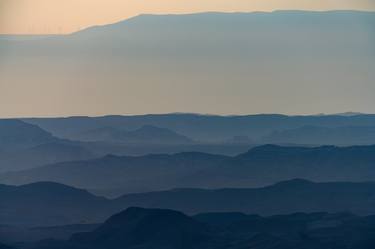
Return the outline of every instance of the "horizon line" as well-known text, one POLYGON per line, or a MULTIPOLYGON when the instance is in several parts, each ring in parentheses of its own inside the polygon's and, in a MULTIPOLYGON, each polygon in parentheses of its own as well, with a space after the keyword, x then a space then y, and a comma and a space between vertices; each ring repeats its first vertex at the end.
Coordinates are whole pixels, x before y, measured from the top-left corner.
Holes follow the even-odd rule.
POLYGON ((110 114, 88 115, 77 115, 47 116, 49 115, 41 116, 30 116, 8 117, 0 117, 0 120, 5 119, 49 119, 70 118, 92 118, 115 117, 125 117, 148 116, 152 116, 175 115, 189 115, 202 116, 225 117, 235 117, 258 116, 273 116, 271 115, 278 116, 292 117, 315 116, 317 117, 322 116, 336 116, 349 117, 358 116, 375 115, 375 113, 368 113, 356 112, 348 111, 350 112, 328 113, 302 114, 296 114, 274 113, 260 113, 238 114, 214 114, 206 113, 184 112, 177 112, 155 113, 133 114, 110 114))
POLYGON ((291 9, 278 9, 270 11, 201 11, 197 12, 175 13, 140 13, 120 20, 115 22, 110 22, 105 24, 93 25, 88 26, 77 30, 72 32, 64 33, 0 33, 0 36, 60 36, 71 35, 89 29, 97 27, 103 27, 111 25, 114 25, 118 23, 125 22, 138 17, 145 16, 183 16, 205 14, 270 14, 280 12, 300 12, 319 13, 342 12, 355 12, 362 13, 375 14, 375 10, 349 9, 340 9, 318 10, 291 9))

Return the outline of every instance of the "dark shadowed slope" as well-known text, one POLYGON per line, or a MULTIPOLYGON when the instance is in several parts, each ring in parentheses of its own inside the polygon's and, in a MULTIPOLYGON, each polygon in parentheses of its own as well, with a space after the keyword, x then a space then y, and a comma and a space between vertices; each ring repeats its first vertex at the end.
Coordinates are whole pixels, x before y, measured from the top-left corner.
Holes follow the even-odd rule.
MULTIPOLYGON (((207 249, 241 249, 246 248, 259 249, 371 249, 375 244, 375 221, 374 217, 359 217, 348 214, 337 214, 317 213, 307 214, 301 213, 282 216, 263 217, 257 216, 244 216, 238 220, 233 220, 221 225, 208 221, 204 218, 212 214, 203 214, 199 216, 189 217, 179 212, 171 210, 130 208, 120 213, 112 216, 101 226, 92 232, 74 235, 69 241, 45 241, 38 244, 34 248, 40 249, 44 248, 53 249, 57 248, 74 249, 94 249, 98 248, 117 249, 127 248, 132 249, 207 249)), ((225 220, 229 214, 215 214, 215 220, 225 220)))
POLYGON ((204 223, 210 224, 215 227, 221 227, 223 231, 228 231, 236 236, 246 240, 235 243, 239 248, 315 248, 323 249, 331 248, 349 248, 353 249, 360 248, 365 248, 367 249, 375 247, 374 231, 375 221, 374 216, 360 217, 345 213, 327 214, 329 213, 297 213, 289 215, 281 215, 266 217, 251 215, 236 219, 227 219, 234 214, 220 213, 213 214, 207 213, 194 216, 194 218, 204 223))
POLYGON ((4 244, 0 243, 0 249, 16 249, 10 246, 8 246, 4 244))
POLYGON ((47 132, 35 125, 30 124, 19 120, 9 119, 0 119, 0 151, 11 151, 11 150, 27 148, 49 142, 53 142, 57 140, 51 133, 47 132))
POLYGON ((101 224, 74 224, 58 226, 29 227, 16 226, 12 225, 0 225, 0 241, 7 244, 11 245, 22 242, 29 243, 47 239, 51 239, 68 240, 73 234, 78 233, 92 231, 97 228, 101 224))
POLYGON ((106 248, 110 249, 131 248, 176 249, 187 249, 199 247, 204 249, 206 244, 210 239, 211 235, 203 224, 179 212, 170 210, 148 209, 137 208, 133 207, 126 210, 111 217, 101 226, 92 232, 85 233, 74 235, 69 241, 51 242, 43 242, 36 248, 59 248, 62 246, 65 248, 106 248))
POLYGON ((33 226, 54 225, 84 223, 94 223, 107 217, 111 212, 107 211, 106 203, 106 199, 94 196, 86 191, 59 184, 46 182, 41 182, 20 186, 14 186, 0 185, 0 195, 1 199, 0 212, 0 218, 1 224, 8 224, 24 226, 33 226))
POLYGON ((132 157, 107 156, 99 159, 61 163, 24 171, 0 174, 0 182, 7 184, 22 184, 40 181, 52 181, 87 189, 106 190, 114 189, 121 190, 125 193, 144 192, 177 188, 222 188, 229 187, 233 188, 244 187, 242 188, 264 186, 281 181, 297 178, 301 178, 320 182, 325 181, 375 181, 375 146, 364 146, 342 147, 326 146, 310 148, 304 147, 286 147, 271 145, 267 145, 254 148, 243 154, 234 157, 230 157, 200 153, 180 153, 172 155, 151 155, 132 157))
POLYGON ((128 208, 127 210, 113 216, 109 219, 100 227, 93 232, 74 236, 71 241, 75 243, 87 245, 94 248, 101 248, 105 247, 116 248, 124 247, 129 248, 137 247, 156 248, 190 248, 208 240, 208 232, 203 225, 189 217, 177 211, 156 209, 128 208))

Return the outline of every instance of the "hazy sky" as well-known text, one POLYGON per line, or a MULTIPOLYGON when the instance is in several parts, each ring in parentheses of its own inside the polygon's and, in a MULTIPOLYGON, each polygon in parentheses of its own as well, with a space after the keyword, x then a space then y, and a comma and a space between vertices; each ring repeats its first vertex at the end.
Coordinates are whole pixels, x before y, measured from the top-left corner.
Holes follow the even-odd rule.
MULTIPOLYGON (((159 113, 176 112, 193 112, 219 114, 279 113, 298 114, 333 113, 351 111, 375 113, 375 38, 374 13, 344 12, 346 18, 320 18, 324 15, 336 15, 337 13, 315 13, 317 19, 273 19, 284 11, 270 14, 259 14, 251 16, 264 16, 273 22, 245 21, 241 18, 229 21, 223 16, 240 17, 249 15, 230 15, 226 14, 194 15, 197 21, 178 21, 163 18, 183 18, 179 16, 151 16, 144 16, 115 25, 86 32, 33 41, 23 41, 24 37, 19 37, 14 41, 5 41, 0 36, 0 117, 55 116, 159 113), (202 20, 196 16, 206 16, 202 20)), ((215 11, 232 12, 271 11, 280 9, 329 10, 338 9, 375 10, 375 0, 302 0, 296 1, 284 0, 99 0, 0 0, 0 33, 24 34, 29 33, 69 33, 89 26, 113 23, 143 13, 185 13, 215 11)))
POLYGON ((0 33, 69 33, 90 26, 111 23, 142 13, 181 13, 211 11, 241 11, 245 12, 254 11, 270 11, 278 9, 297 9, 316 10, 345 9, 368 10, 375 10, 375 0, 263 0, 0 0, 0 33))

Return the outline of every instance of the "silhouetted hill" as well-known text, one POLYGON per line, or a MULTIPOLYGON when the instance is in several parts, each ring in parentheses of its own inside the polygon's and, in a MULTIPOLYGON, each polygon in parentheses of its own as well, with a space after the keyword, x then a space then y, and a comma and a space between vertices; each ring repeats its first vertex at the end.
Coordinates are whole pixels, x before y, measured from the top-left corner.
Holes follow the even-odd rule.
POLYGON ((140 128, 133 131, 127 131, 114 128, 110 127, 104 127, 92 130, 87 131, 76 135, 76 139, 84 141, 98 141, 117 142, 121 142, 131 144, 187 144, 192 143, 192 140, 182 135, 176 133, 171 130, 154 126, 149 125, 145 125, 140 128))
POLYGON ((343 116, 339 115, 309 116, 289 116, 273 114, 246 115, 244 116, 221 116, 209 115, 187 114, 160 114, 157 115, 117 116, 89 117, 49 118, 45 118, 25 119, 25 121, 35 124, 57 135, 74 139, 76 134, 95 129, 99 129, 103 127, 109 127, 132 130, 137 129, 145 125, 151 125, 159 127, 164 127, 198 141, 221 141, 229 139, 235 136, 247 136, 253 140, 258 140, 267 135, 275 131, 301 128, 305 126, 314 126, 332 128, 345 126, 364 127, 375 126, 375 115, 369 115, 343 116))
POLYGON ((28 227, 18 226, 4 225, 0 225, 0 241, 4 242, 4 243, 13 245, 21 243, 31 243, 43 240, 49 239, 68 240, 73 234, 78 233, 91 231, 98 227, 101 224, 73 224, 71 225, 56 226, 38 227, 28 227))
POLYGON ((136 206, 148 208, 165 208, 177 210, 187 213, 194 214, 204 212, 240 212, 265 215, 284 214, 296 212, 350 212, 358 214, 375 214, 374 204, 375 202, 375 183, 346 183, 342 182, 322 183, 315 183, 300 179, 296 179, 261 188, 245 189, 222 189, 214 190, 192 189, 178 189, 166 191, 125 195, 115 200, 116 206, 136 206))
POLYGON ((9 119, 0 119, 0 151, 10 151, 10 150, 26 148, 38 145, 49 142, 53 142, 58 140, 52 136, 52 134, 43 130, 37 126, 19 120, 9 119))
MULTIPOLYGON (((295 214, 264 217, 255 216, 251 215, 243 218, 244 219, 225 223, 221 225, 223 231, 229 231, 237 236, 238 239, 244 236, 245 240, 240 242, 237 246, 248 246, 244 248, 354 248, 372 248, 375 244, 374 233, 373 228, 375 224, 374 216, 360 217, 345 213, 327 214, 329 213, 295 213, 295 214)), ((201 221, 206 219, 212 214, 201 214, 195 218, 201 221)), ((217 220, 224 220, 227 215, 227 214, 216 214, 217 220)), ((216 221, 212 222, 208 223, 217 228, 216 221)))
POLYGON ((7 173, 0 176, 0 181, 4 183, 13 184, 21 184, 42 181, 49 181, 58 182, 87 189, 123 189, 124 193, 151 191, 157 189, 168 189, 174 186, 178 186, 179 182, 186 176, 203 169, 212 167, 228 157, 219 155, 214 155, 196 152, 188 152, 171 155, 161 154, 150 155, 135 157, 109 155, 99 159, 85 161, 67 162, 42 167, 35 169, 24 171, 7 173))
MULTIPOLYGON (((190 214, 196 214, 204 212, 216 212, 218 216, 220 212, 241 212, 249 214, 271 215, 280 214, 288 214, 296 212, 349 212, 361 215, 375 214, 374 202, 375 198, 375 183, 317 183, 296 179, 261 188, 247 189, 221 189, 215 190, 193 189, 178 189, 166 191, 124 195, 119 198, 111 200, 91 195, 86 191, 54 183, 37 183, 20 186, 14 186, 0 185, 0 196, 2 200, 0 207, 0 219, 3 224, 20 227, 51 226, 82 223, 86 224, 99 223, 114 213, 129 207, 158 208, 178 210, 190 214)), ((5 238, 11 238, 15 233, 12 227, 0 228, 0 239, 6 234, 5 238)), ((56 236, 60 234, 69 234, 72 229, 59 229, 49 228, 53 238, 61 238, 56 236)), ((226 215, 226 222, 242 218, 240 214, 235 213, 226 215)), ((32 232, 31 237, 45 236, 48 231, 39 229, 32 232)), ((19 230, 21 239, 27 237, 22 235, 22 230, 19 230)))
POLYGON ((375 169, 372 164, 375 160, 375 146, 363 146, 341 147, 330 146, 312 147, 291 147, 271 145, 265 145, 252 148, 246 153, 237 156, 224 161, 213 170, 209 170, 205 169, 192 176, 186 181, 194 180, 198 186, 212 187, 216 188, 220 183, 222 186, 241 187, 258 186, 270 184, 280 181, 296 178, 301 178, 316 181, 375 181, 375 169))
POLYGON ((240 249, 244 248, 259 249, 340 249, 344 248, 353 249, 371 249, 375 244, 375 221, 374 216, 362 217, 341 213, 336 214, 320 213, 313 213, 309 214, 299 213, 289 215, 265 217, 243 215, 242 218, 225 224, 217 224, 216 220, 224 220, 229 214, 215 214, 214 222, 207 221, 206 217, 213 214, 201 214, 200 216, 190 217, 178 212, 170 210, 130 208, 109 218, 102 226, 91 232, 75 235, 68 241, 45 241, 34 247, 39 249, 46 248, 53 249, 58 248, 71 249, 75 248, 88 249, 102 248, 115 249, 125 248, 134 249, 138 248, 147 249, 177 249, 181 248, 188 249, 240 249))
POLYGON ((352 126, 332 127, 305 126, 299 128, 288 130, 275 131, 261 139, 261 142, 266 143, 286 143, 303 144, 334 145, 354 145, 375 144, 375 127, 360 126, 356 127, 352 126))
POLYGON ((106 199, 94 196, 86 191, 55 183, 45 182, 40 182, 31 184, 19 186, 14 186, 0 185, 0 194, 1 198, 0 213, 0 219, 2 224, 9 224, 23 226, 31 226, 54 225, 82 223, 94 223, 108 216, 111 212, 106 210, 106 199))
POLYGON ((0 172, 13 171, 25 170, 26 169, 35 168, 39 166, 56 163, 64 161, 69 161, 86 160, 95 157, 95 154, 84 148, 77 143, 69 142, 51 142, 38 145, 37 146, 15 151, 7 152, 0 153, 0 172))
POLYGON ((179 212, 168 210, 133 208, 128 209, 109 218, 102 226, 90 233, 82 234, 78 234, 72 237, 71 241, 74 243, 88 245, 92 248, 102 248, 106 247, 113 248, 169 248, 173 249, 184 248, 191 248, 203 242, 207 241, 208 233, 202 224, 187 216, 179 212))
POLYGON ((145 192, 175 188, 243 188, 264 186, 289 179, 300 178, 319 182, 334 181, 375 181, 375 146, 363 146, 341 147, 330 146, 314 147, 287 147, 272 145, 265 145, 251 149, 245 153, 232 157, 193 152, 189 153, 180 153, 171 155, 159 154, 134 157, 124 156, 109 156, 91 160, 60 163, 18 172, 12 172, 0 175, 0 182, 7 184, 23 184, 40 181, 52 181, 87 189, 106 190, 115 189, 124 193, 145 192))
POLYGON ((81 143, 58 138, 37 126, 19 120, 11 119, 0 119, 0 172, 23 170, 58 162, 90 159, 95 157, 95 153, 90 152, 89 149, 84 148, 81 143))

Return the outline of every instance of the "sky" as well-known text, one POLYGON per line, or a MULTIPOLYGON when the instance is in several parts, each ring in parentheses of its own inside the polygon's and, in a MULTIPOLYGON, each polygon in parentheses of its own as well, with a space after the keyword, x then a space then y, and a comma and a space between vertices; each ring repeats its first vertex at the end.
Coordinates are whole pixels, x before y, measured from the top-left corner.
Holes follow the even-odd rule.
POLYGON ((212 11, 235 12, 270 11, 284 9, 323 10, 343 9, 366 10, 375 10, 375 0, 262 0, 0 0, 0 33, 4 34, 39 34, 52 33, 56 34, 65 33, 70 33, 91 26, 112 23, 143 13, 186 13, 212 11))
MULTIPOLYGON (((300 23, 294 21, 286 25, 287 29, 266 32, 257 24, 251 27, 241 21, 238 28, 226 25, 218 32, 217 20, 197 26, 192 22, 174 22, 147 24, 147 19, 138 18, 136 29, 122 29, 121 25, 108 26, 103 29, 119 28, 120 36, 111 37, 100 33, 93 39, 85 31, 72 35, 57 36, 57 41, 43 38, 35 43, 22 36, 10 42, 4 43, 0 35, 0 117, 28 117, 127 114, 186 112, 227 115, 237 114, 278 113, 294 115, 307 114, 353 112, 375 113, 375 25, 365 19, 348 19, 326 25, 324 18, 310 22, 301 22, 302 31, 298 28, 300 23), (194 25, 182 28, 178 25, 194 25), (252 29, 252 32, 236 32, 252 29), (238 46, 233 46, 233 41, 238 42, 238 46)), ((92 26, 114 23, 141 14, 190 13, 214 11, 227 12, 238 12, 271 11, 284 9, 315 10, 352 10, 375 11, 375 0, 284 0, 183 0, 0 0, 0 34, 67 34, 92 26)))

